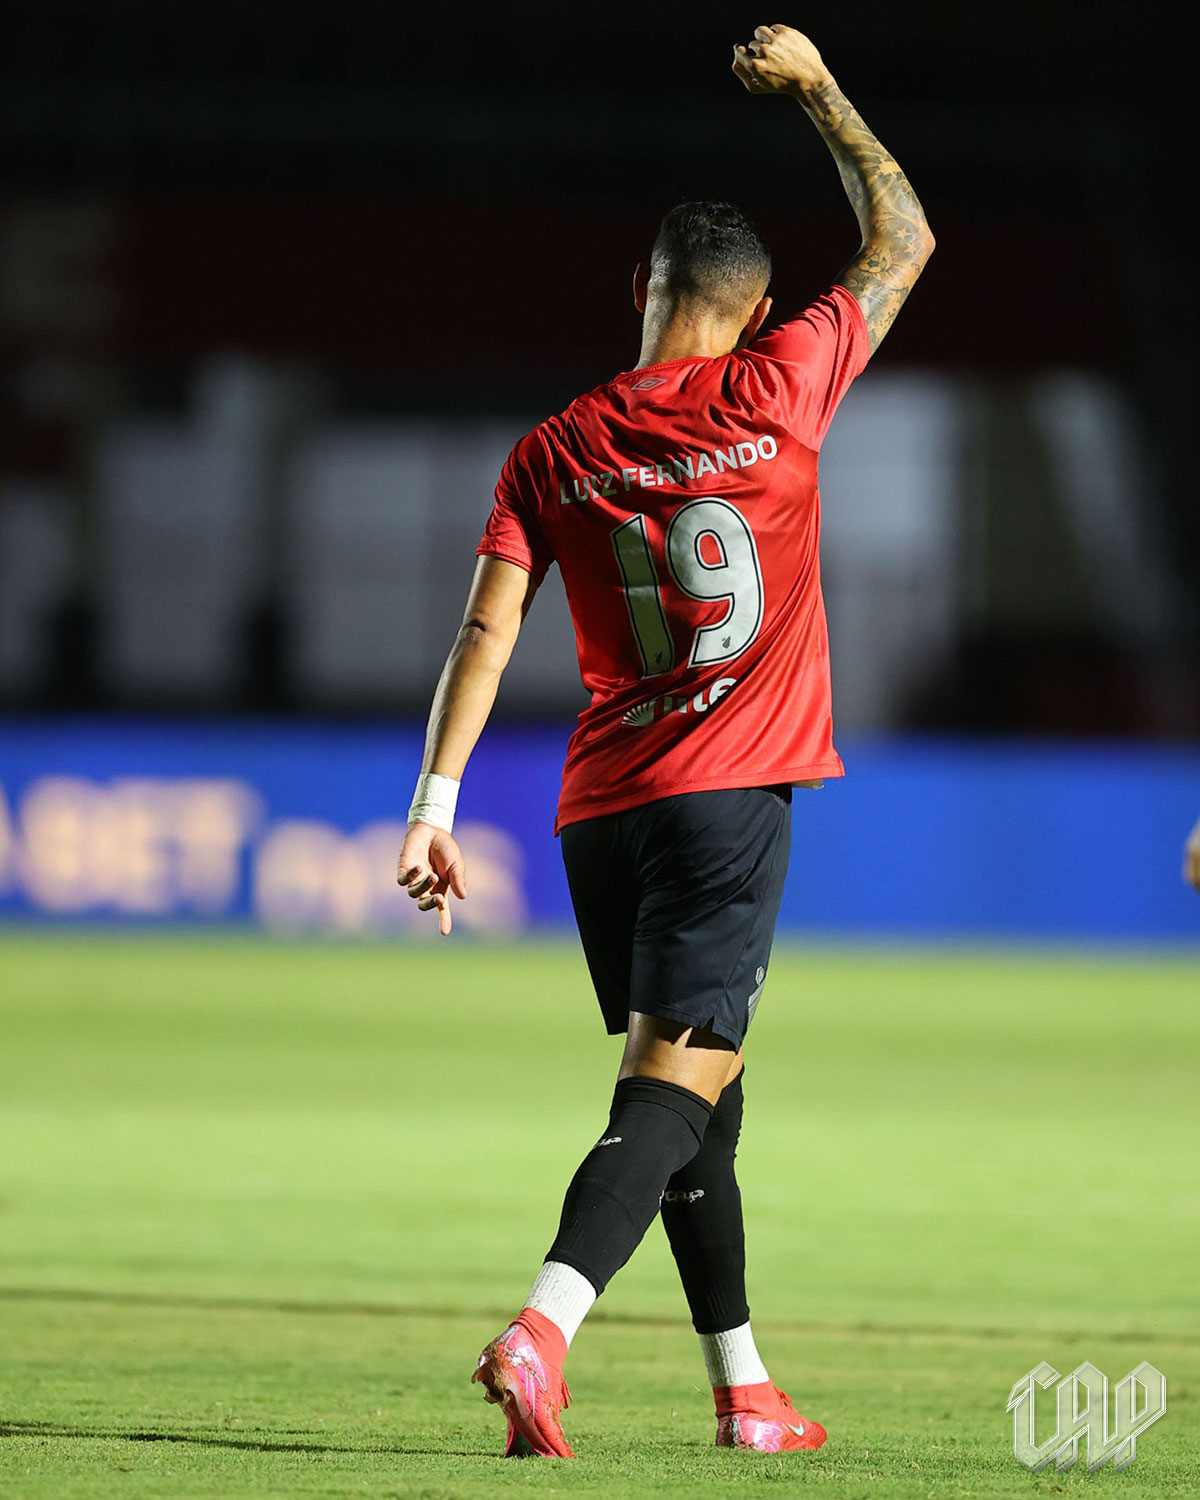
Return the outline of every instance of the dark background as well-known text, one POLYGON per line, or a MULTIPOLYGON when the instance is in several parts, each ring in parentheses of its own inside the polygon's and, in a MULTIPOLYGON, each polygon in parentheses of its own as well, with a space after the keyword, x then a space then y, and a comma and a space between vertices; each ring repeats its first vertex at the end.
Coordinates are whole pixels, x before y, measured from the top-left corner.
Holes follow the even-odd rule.
MULTIPOLYGON (((903 701, 898 726, 1176 737, 1200 733, 1200 511, 1193 481, 1195 277, 1185 219, 1192 192, 1191 63, 1184 7, 886 4, 778 15, 735 5, 457 4, 450 12, 410 6, 249 1, 243 4, 26 4, 9 8, 0 37, 0 127, 5 245, 2 496, 38 487, 69 517, 70 563, 37 607, 22 668, 0 679, 0 700, 13 707, 417 711, 421 689, 359 690, 326 702, 286 666, 299 629, 276 546, 254 573, 239 621, 239 671, 200 691, 140 688, 103 669, 106 552, 97 538, 96 450, 115 421, 184 413, 196 367, 227 352, 317 383, 323 420, 538 418, 635 360, 639 330, 627 283, 666 206, 685 197, 732 197, 758 218, 776 254, 775 306, 794 310, 824 288, 857 247, 855 225, 822 142, 791 101, 750 99, 728 73, 732 45, 765 19, 808 29, 845 90, 909 173, 937 235, 938 251, 871 373, 931 373, 968 391, 991 415, 971 429, 1007 474, 1036 472, 1021 425, 1005 418, 1042 372, 1070 370, 1104 381, 1132 414, 1138 445, 1137 519, 1155 553, 1153 625, 1127 630, 1096 599, 1122 580, 1093 575, 1079 609, 990 608, 986 590, 963 615, 952 646, 903 701)), ((986 560, 1019 602, 1024 552, 1040 547, 1038 531, 1013 512, 986 560)), ((287 532, 287 506, 275 496, 263 513, 270 538, 287 532)), ((556 710, 553 693, 511 707, 556 710)), ((6 578, 25 567, 10 545, 6 578)))

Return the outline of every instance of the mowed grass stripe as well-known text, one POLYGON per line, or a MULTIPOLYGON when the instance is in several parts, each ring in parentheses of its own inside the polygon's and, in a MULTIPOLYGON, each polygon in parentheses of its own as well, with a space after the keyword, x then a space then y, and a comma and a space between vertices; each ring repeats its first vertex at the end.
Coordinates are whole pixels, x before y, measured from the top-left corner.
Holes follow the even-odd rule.
MULTIPOLYGON (((459 1308, 349 1302, 314 1302, 260 1298, 227 1298, 128 1292, 96 1292, 71 1289, 0 1287, 0 1301, 69 1303, 225 1312, 275 1312, 304 1317, 364 1317, 442 1323, 460 1321, 483 1325, 511 1317, 511 1307, 465 1309, 459 1308)), ((998 1341, 1024 1340, 1029 1334, 1013 1328, 962 1328, 950 1330, 943 1325, 888 1325, 861 1321, 841 1325, 798 1319, 767 1317, 755 1317, 756 1330, 823 1337, 868 1337, 879 1340, 998 1341)), ((677 1315, 662 1313, 629 1314, 607 1311, 601 1303, 589 1315, 589 1326, 651 1327, 675 1330, 692 1327, 686 1313, 677 1315)), ((1161 1330, 1146 1328, 1104 1334, 1107 1343, 1144 1343, 1161 1339, 1161 1330)), ((1200 1336, 1172 1334, 1171 1345, 1183 1349, 1200 1348, 1200 1336)), ((1050 1331, 1046 1336, 1069 1342, 1088 1336, 1076 1328, 1050 1331)))

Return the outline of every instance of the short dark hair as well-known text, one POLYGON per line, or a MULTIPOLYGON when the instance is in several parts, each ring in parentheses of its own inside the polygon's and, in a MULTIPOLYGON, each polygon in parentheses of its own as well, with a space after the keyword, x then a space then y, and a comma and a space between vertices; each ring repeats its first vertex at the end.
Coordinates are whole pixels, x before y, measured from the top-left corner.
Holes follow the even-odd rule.
POLYGON ((693 299, 709 303, 722 312, 736 313, 753 286, 765 287, 771 276, 771 256, 757 229, 741 209, 727 202, 698 201, 680 204, 665 214, 652 250, 650 262, 650 288, 665 291, 677 299, 693 299))

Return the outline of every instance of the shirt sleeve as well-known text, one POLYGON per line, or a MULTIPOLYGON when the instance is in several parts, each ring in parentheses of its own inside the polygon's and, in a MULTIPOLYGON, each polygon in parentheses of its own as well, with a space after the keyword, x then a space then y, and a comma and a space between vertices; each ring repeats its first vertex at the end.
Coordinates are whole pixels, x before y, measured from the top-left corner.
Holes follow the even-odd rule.
POLYGON ((505 463, 496 487, 493 508, 477 550, 477 555, 491 555, 513 563, 529 572, 539 586, 554 559, 544 537, 533 509, 526 501, 518 484, 519 472, 514 453, 505 463))
POLYGON ((755 404, 772 411, 789 431, 809 447, 818 448, 847 389, 865 367, 870 353, 868 332, 862 311, 850 291, 836 284, 800 315, 754 341, 745 350, 746 363, 756 379, 755 404))

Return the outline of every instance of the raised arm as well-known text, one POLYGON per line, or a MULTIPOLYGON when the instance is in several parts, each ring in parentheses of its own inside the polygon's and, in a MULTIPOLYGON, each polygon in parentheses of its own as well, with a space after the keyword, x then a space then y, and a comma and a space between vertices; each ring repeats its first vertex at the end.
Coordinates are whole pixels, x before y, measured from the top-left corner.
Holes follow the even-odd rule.
POLYGON ((409 814, 409 829, 399 857, 397 879, 423 910, 437 910, 443 936, 451 931, 450 892, 462 899, 466 897, 465 864, 451 832, 459 784, 468 760, 491 712, 500 680, 537 587, 530 574, 517 565, 490 555, 479 559, 461 625, 441 675, 429 716, 422 770, 409 814))
POLYGON ((842 92, 811 41, 794 28, 778 25, 756 27, 755 40, 747 47, 735 47, 734 72, 752 93, 787 94, 800 100, 829 147, 860 225, 861 249, 837 279, 857 300, 866 320, 872 354, 886 334, 933 251, 935 242, 919 201, 898 164, 874 136, 842 92))

